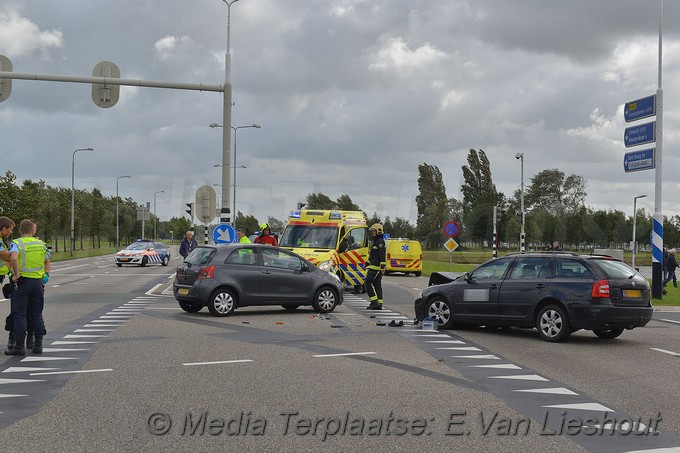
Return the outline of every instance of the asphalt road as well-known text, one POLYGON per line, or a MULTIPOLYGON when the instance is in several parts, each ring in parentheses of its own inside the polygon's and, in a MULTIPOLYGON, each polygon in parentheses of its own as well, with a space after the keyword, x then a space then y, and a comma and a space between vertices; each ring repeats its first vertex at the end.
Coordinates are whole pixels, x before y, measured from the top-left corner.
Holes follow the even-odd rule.
POLYGON ((227 318, 214 318, 205 310, 191 315, 179 309, 169 290, 177 258, 167 267, 115 267, 110 256, 55 264, 50 275, 45 313, 48 331, 45 354, 23 358, 0 356, 0 441, 3 451, 458 451, 629 451, 680 447, 679 393, 680 312, 657 312, 649 327, 628 331, 615 340, 601 340, 589 332, 577 332, 564 344, 543 343, 534 330, 473 328, 430 332, 407 325, 402 327, 378 326, 393 319, 412 320, 414 296, 427 284, 427 278, 395 275, 384 278, 386 311, 366 312, 367 298, 346 293, 346 303, 329 316, 303 308, 291 313, 279 307, 244 308, 227 318))

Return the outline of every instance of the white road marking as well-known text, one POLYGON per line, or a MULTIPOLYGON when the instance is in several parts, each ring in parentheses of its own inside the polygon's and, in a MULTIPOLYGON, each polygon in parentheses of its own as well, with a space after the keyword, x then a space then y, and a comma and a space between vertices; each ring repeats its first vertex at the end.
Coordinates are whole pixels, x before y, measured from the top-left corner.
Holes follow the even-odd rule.
POLYGON ((663 349, 657 348, 651 348, 649 349, 653 350, 671 355, 676 356, 680 356, 680 353, 675 352, 663 349))
POLYGON ((67 360, 78 360, 78 358, 74 357, 60 357, 38 356, 28 356, 21 360, 21 363, 28 362, 52 361, 67 360))
POLYGON ((498 379, 519 380, 543 381, 549 381, 548 379, 543 377, 536 374, 531 374, 527 375, 509 375, 493 376, 489 376, 490 379, 498 379))
POLYGON ((481 359, 488 360, 486 359, 493 360, 500 360, 500 358, 494 355, 463 355, 459 356, 450 356, 453 358, 460 358, 477 359, 481 359))
POLYGON ((680 324, 680 321, 667 319, 661 319, 661 321, 663 321, 667 322, 680 324))
POLYGON ((40 379, 0 379, 0 384, 16 384, 23 383, 40 382, 44 382, 44 380, 40 379))
POLYGON ((44 372, 30 373, 30 376, 44 375, 67 374, 77 374, 92 373, 99 372, 114 371, 111 369, 95 369, 91 370, 80 370, 62 371, 48 372, 44 372))
POLYGON ((55 368, 33 367, 9 367, 3 371, 3 373, 20 372, 42 371, 53 370, 60 370, 60 368, 55 368))
POLYGON ((43 348, 43 353, 51 353, 72 352, 83 352, 88 351, 91 349, 85 348, 86 349, 72 348, 43 348))
POLYGON ((112 332, 116 330, 117 329, 77 329, 73 332, 77 333, 94 332, 112 332))
POLYGON ((126 320, 116 320, 113 319, 109 320, 93 320, 89 322, 96 323, 107 323, 105 324, 114 323, 122 323, 119 325, 123 325, 123 322, 124 324, 126 320))
POLYGON ((514 364, 491 364, 489 365, 469 365, 469 367, 481 368, 502 369, 520 369, 522 368, 514 364))
POLYGON ((555 405, 541 406, 547 408, 564 409, 583 410, 601 412, 615 412, 614 410, 602 405, 598 403, 582 403, 578 404, 573 404, 555 405))
POLYGON ((0 398, 20 397, 24 397, 29 395, 21 394, 0 394, 0 398))
POLYGON ((69 334, 64 336, 63 337, 63 338, 68 339, 74 339, 95 338, 105 338, 109 336, 107 335, 99 335, 95 334, 91 335, 83 335, 69 334))
POLYGON ((465 342, 460 340, 427 340, 424 342, 429 343, 438 343, 457 344, 465 344, 465 342))
POLYGON ((245 363, 248 362, 253 362, 253 360, 249 359, 242 359, 240 360, 231 360, 223 361, 203 362, 183 363, 184 366, 207 365, 218 364, 245 363))
POLYGON ((556 388, 540 388, 530 389, 512 390, 518 392, 537 393, 550 394, 573 395, 577 395, 579 394, 568 389, 561 387, 556 388))
POLYGON ((463 346, 459 347, 440 347, 435 349, 449 350, 468 351, 481 351, 481 349, 476 347, 466 346, 463 346))
POLYGON ((319 358, 332 357, 352 356, 359 355, 372 355, 377 353, 375 352, 355 352, 353 353, 345 353, 327 354, 323 354, 315 355, 313 356, 319 358))
POLYGON ((97 344, 100 342, 96 341, 55 341, 50 344, 55 346, 58 345, 67 345, 86 344, 97 344))

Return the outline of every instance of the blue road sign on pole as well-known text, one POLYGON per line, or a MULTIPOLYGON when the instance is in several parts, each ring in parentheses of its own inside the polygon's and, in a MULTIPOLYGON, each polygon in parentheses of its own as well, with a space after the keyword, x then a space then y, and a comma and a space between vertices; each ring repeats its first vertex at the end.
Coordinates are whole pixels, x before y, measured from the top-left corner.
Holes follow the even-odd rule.
POLYGON ((624 139, 625 147, 630 147, 654 142, 656 141, 655 132, 655 121, 626 128, 624 134, 624 139))
POLYGON ((625 122, 630 122, 656 115, 656 95, 653 95, 626 103, 624 109, 624 116, 625 122))
POLYGON ((237 237, 236 233, 234 229, 231 225, 225 223, 221 223, 214 228, 212 237, 214 242, 217 244, 224 243, 232 243, 237 242, 237 237))
POLYGON ((632 152, 624 153, 624 168, 625 172, 630 172, 656 168, 655 167, 655 148, 648 149, 632 152))

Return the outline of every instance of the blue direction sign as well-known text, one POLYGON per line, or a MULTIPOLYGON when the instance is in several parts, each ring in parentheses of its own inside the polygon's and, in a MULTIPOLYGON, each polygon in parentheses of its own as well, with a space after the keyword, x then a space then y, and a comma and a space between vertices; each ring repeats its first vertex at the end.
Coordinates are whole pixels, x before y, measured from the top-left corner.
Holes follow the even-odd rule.
POLYGON ((641 119, 650 117, 656 115, 656 95, 652 95, 647 97, 626 103, 624 109, 624 116, 625 122, 630 122, 641 119))
POLYGON ((655 142, 655 121, 626 128, 624 134, 624 139, 625 147, 630 147, 655 142))
POLYGON ((218 225, 214 228, 212 236, 213 240, 216 244, 225 243, 232 243, 237 242, 237 237, 236 233, 234 229, 231 225, 222 223, 218 225))
POLYGON ((639 151, 631 152, 624 154, 624 168, 625 172, 630 172, 656 168, 655 167, 655 148, 652 148, 639 151))

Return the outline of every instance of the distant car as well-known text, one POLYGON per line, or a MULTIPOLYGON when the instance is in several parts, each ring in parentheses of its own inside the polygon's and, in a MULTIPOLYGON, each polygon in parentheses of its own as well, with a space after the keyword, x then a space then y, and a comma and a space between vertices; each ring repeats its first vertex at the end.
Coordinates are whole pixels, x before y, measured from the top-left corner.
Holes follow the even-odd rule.
POLYGON ((330 313, 343 302, 343 287, 338 277, 319 268, 303 258, 289 251, 268 245, 235 243, 200 246, 191 252, 177 269, 173 287, 174 296, 184 311, 194 313, 207 306, 212 315, 221 317, 231 315, 236 308, 250 306, 279 305, 288 310, 294 310, 300 306, 311 305, 318 313, 330 313))
MULTIPOLYGON (((511 254, 489 261, 448 283, 436 284, 423 290, 415 301, 415 318, 436 317, 441 328, 451 328, 455 323, 479 325, 535 327, 542 339, 552 342, 564 341, 572 332, 582 329, 591 330, 600 338, 616 338, 626 329, 645 326, 651 319, 653 310, 650 299, 650 286, 646 278, 622 261, 607 256, 595 255, 581 255, 565 252, 535 252, 523 254, 511 254)), ((440 282, 445 276, 429 280, 440 282)))
POLYGON ((146 240, 138 240, 117 253, 114 259, 117 266, 120 267, 124 264, 133 264, 144 267, 148 264, 160 264, 163 266, 167 266, 171 258, 169 249, 163 243, 146 240))

